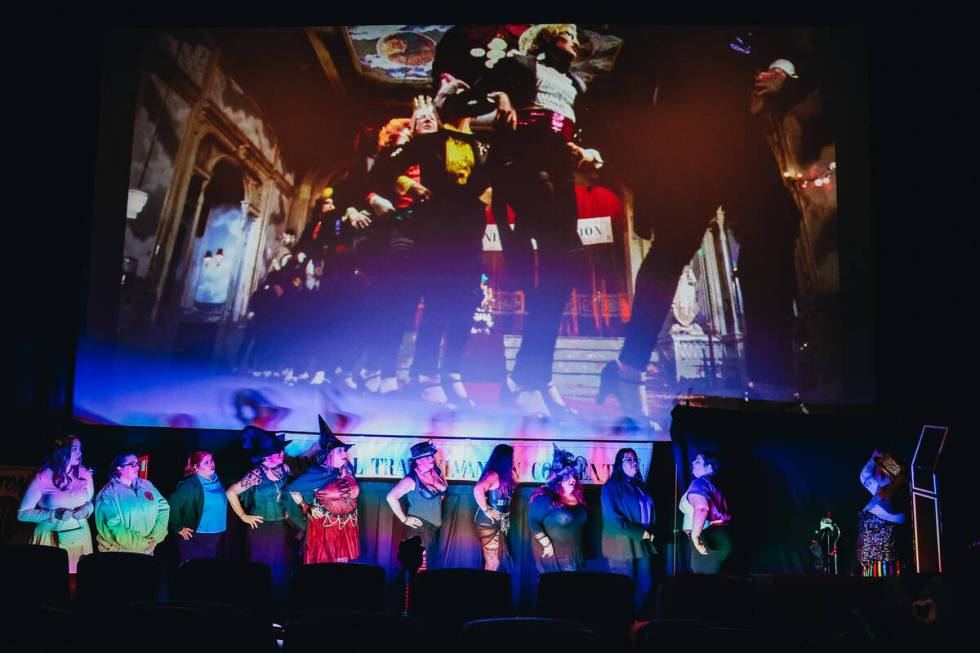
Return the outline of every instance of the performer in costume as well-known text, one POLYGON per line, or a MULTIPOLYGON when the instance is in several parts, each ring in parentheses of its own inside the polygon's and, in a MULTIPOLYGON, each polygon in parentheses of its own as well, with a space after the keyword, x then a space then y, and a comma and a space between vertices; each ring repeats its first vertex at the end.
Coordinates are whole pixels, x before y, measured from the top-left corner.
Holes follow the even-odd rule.
POLYGON ((683 515, 683 531, 690 536, 690 569, 696 573, 719 573, 731 553, 732 545, 730 526, 732 516, 724 494, 716 483, 715 473, 721 468, 717 456, 709 452, 700 452, 692 462, 692 474, 694 478, 681 499, 679 507, 683 515))
POLYGON ((857 538, 857 557, 863 576, 883 576, 898 575, 901 571, 901 558, 899 548, 899 535, 905 522, 908 505, 908 480, 903 467, 889 454, 875 451, 860 472, 860 481, 873 497, 860 513, 857 538))
POLYGON ((347 450, 354 445, 342 443, 319 416, 320 438, 319 442, 320 452, 316 455, 315 464, 302 475, 284 488, 293 500, 284 502, 290 519, 300 530, 305 532, 305 542, 303 550, 303 564, 329 562, 349 562, 360 556, 357 499, 360 489, 354 476, 354 469, 347 457, 347 450))
POLYGON ((436 116, 431 104, 417 106, 411 120, 395 119, 384 126, 379 135, 380 152, 367 184, 373 189, 366 198, 383 238, 383 253, 374 272, 375 285, 371 294, 371 312, 378 324, 376 335, 381 372, 379 391, 383 395, 399 390, 397 377, 398 355, 404 333, 414 325, 414 319, 422 292, 422 285, 416 246, 418 228, 412 217, 421 200, 428 196, 428 190, 420 183, 418 166, 414 166, 399 178, 399 193, 392 185, 388 175, 379 172, 379 166, 417 136, 435 132, 438 128, 436 116))
POLYGON ((185 479, 178 484, 168 500, 171 507, 168 530, 179 537, 176 541, 180 563, 195 558, 217 558, 227 526, 228 500, 216 473, 213 455, 207 451, 197 451, 189 455, 185 469, 185 479))
MULTIPOLYGON (((413 196, 412 213, 405 226, 413 233, 416 256, 411 274, 418 276, 420 289, 425 299, 425 310, 419 327, 411 371, 412 383, 406 390, 434 403, 457 403, 471 406, 461 375, 463 352, 468 339, 474 312, 480 301, 481 245, 485 227, 485 205, 480 201, 490 184, 484 163, 486 148, 471 134, 468 117, 455 115, 445 104, 440 114, 443 122, 437 131, 416 134, 411 141, 379 160, 375 172, 379 189, 396 188, 400 195, 413 196), (443 336, 445 340, 445 350, 440 363, 443 336)), ((447 75, 440 90, 441 97, 462 90, 463 86, 447 75)), ((431 100, 420 96, 415 103, 416 115, 434 111, 431 100)))
POLYGON ((256 466, 226 491, 229 504, 235 514, 248 526, 249 560, 269 565, 272 575, 273 585, 280 593, 284 588, 287 574, 286 545, 287 530, 281 492, 289 479, 290 469, 284 461, 284 449, 291 441, 284 439, 284 434, 270 432, 250 424, 242 430, 243 447, 256 466))
POLYGON ((585 89, 584 82, 569 70, 579 45, 574 24, 532 26, 520 38, 522 55, 501 59, 473 88, 446 101, 448 108, 475 116, 495 108, 497 121, 490 157, 493 192, 493 211, 498 225, 505 225, 508 204, 516 216, 513 230, 499 229, 508 266, 523 277, 526 290, 526 314, 522 340, 512 373, 501 390, 502 403, 515 404, 525 412, 563 417, 573 416, 552 381, 552 366, 560 321, 572 287, 574 274, 585 267, 584 250, 577 231, 578 218, 574 179, 575 165, 601 167, 603 159, 594 149, 583 149, 572 142, 576 121, 575 102, 585 89))
POLYGON ((109 481, 95 497, 95 517, 99 551, 118 551, 140 553, 152 555, 156 547, 167 535, 170 507, 167 501, 149 480, 139 478, 139 460, 135 454, 122 454, 112 460, 109 481))
POLYGON ((534 549, 538 570, 542 572, 559 571, 576 571, 584 568, 583 533, 587 517, 587 508, 583 498, 583 488, 580 482, 587 468, 587 462, 582 456, 574 456, 554 445, 552 466, 547 483, 538 488, 531 496, 528 514, 528 525, 534 540, 534 549))
POLYGON ((507 538, 510 528, 510 511, 511 501, 517 486, 513 465, 514 450, 510 445, 500 444, 494 448, 479 480, 474 487, 473 494, 479 509, 475 515, 476 527, 483 552, 484 569, 492 571, 509 571, 510 561, 510 553, 507 538))
POLYGON ((388 493, 386 500, 396 518, 409 528, 406 531, 409 536, 418 535, 424 548, 422 565, 424 569, 434 559, 438 546, 439 532, 442 522, 442 504, 449 486, 443 478, 435 460, 436 447, 429 441, 413 445, 410 450, 411 460, 410 472, 388 493), (408 510, 404 511, 401 504, 402 497, 407 500, 408 510))
POLYGON ((603 520, 602 539, 602 548, 611 572, 626 575, 633 578, 636 592, 636 606, 639 611, 648 599, 653 582, 652 556, 658 554, 653 542, 653 528, 655 521, 655 513, 653 501, 646 489, 639 471, 639 461, 636 451, 631 448, 624 448, 617 451, 612 474, 602 488, 601 495, 603 520))
POLYGON ((94 510, 92 502, 94 487, 91 470, 82 464, 82 449, 80 440, 69 435, 55 441, 56 449, 34 477, 25 492, 18 511, 18 520, 36 524, 31 543, 62 548, 68 552, 69 573, 76 573, 79 557, 93 552, 91 532, 87 520, 94 510))

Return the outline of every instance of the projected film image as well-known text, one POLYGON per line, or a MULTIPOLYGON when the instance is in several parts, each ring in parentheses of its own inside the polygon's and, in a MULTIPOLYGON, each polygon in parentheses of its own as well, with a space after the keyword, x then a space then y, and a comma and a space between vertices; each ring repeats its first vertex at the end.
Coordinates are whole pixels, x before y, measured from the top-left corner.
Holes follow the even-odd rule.
POLYGON ((841 402, 841 324, 839 298, 835 73, 834 33, 827 29, 541 24, 537 25, 402 25, 143 32, 128 187, 109 190, 128 197, 120 285, 113 290, 116 330, 80 343, 74 395, 76 417, 99 423, 234 429, 253 422, 272 429, 309 431, 324 414, 340 432, 385 435, 429 434, 498 437, 666 437, 676 402, 841 402))

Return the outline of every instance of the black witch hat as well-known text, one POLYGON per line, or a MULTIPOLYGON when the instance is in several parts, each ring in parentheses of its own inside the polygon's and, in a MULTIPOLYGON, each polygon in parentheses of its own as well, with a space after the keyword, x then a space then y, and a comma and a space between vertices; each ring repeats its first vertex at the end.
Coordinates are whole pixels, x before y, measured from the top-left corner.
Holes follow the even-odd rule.
POLYGON ((327 425, 321 416, 318 416, 319 428, 320 433, 319 442, 320 449, 325 453, 337 448, 342 447, 346 450, 355 445, 342 442, 332 431, 327 425))
POLYGON ((274 433, 253 425, 248 425, 242 431, 242 445, 252 462, 257 462, 266 457, 283 451, 292 440, 285 440, 285 433, 274 433))

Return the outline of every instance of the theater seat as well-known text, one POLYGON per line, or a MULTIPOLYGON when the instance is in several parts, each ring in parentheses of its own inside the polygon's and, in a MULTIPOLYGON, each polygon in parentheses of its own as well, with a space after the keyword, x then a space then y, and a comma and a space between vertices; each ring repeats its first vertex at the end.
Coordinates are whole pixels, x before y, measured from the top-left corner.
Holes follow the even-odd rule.
POLYGON ((422 622, 427 633, 439 633, 449 641, 455 641, 465 623, 478 619, 513 616, 511 578, 508 573, 474 569, 449 569, 423 570, 416 578, 410 594, 410 613, 422 622))
POLYGON ((270 598, 272 587, 271 571, 267 565, 248 561, 225 559, 192 559, 182 564, 177 571, 172 597, 176 599, 222 603, 242 607, 248 610, 254 620, 266 626, 272 626, 270 598))
POLYGON ((69 585, 68 556, 66 551, 56 547, 26 544, 19 545, 0 545, 0 576, 5 590, 0 593, 0 605, 37 606, 43 605, 67 610, 69 602, 69 585))
POLYGON ((81 557, 79 562, 77 577, 77 607, 79 611, 87 613, 102 613, 134 602, 159 600, 163 598, 162 565, 158 559, 143 554, 124 552, 101 552, 81 557))
POLYGON ((560 651, 564 653, 592 653, 598 649, 600 641, 599 633, 577 622, 556 619, 516 617, 512 618, 484 619, 468 622, 463 627, 461 638, 460 649, 469 653, 477 652, 498 653, 502 650, 524 651, 560 651))
POLYGON ((373 611, 326 610, 314 612, 306 612, 291 618, 285 628, 283 650, 295 653, 334 651, 381 652, 421 650, 425 648, 422 624, 414 618, 398 614, 373 611))
MULTIPOLYGON (((30 651, 34 653, 62 653, 65 648, 66 637, 79 633, 80 619, 74 614, 65 610, 47 606, 31 605, 12 605, 8 604, 0 608, 0 650, 13 652, 18 651, 30 651)), ((8 593, 11 588, 4 588, 8 593)))
POLYGON ((776 633, 760 628, 729 623, 720 623, 715 620, 684 619, 642 622, 635 627, 631 635, 633 650, 639 652, 649 652, 689 650, 751 650, 756 651, 777 649, 790 651, 804 648, 805 642, 802 637, 792 638, 781 634, 777 639, 776 633))
POLYGON ((626 642, 630 626, 634 619, 634 585, 632 579, 624 575, 602 572, 554 572, 542 574, 539 578, 537 596, 537 612, 539 616, 576 621, 587 625, 597 630, 605 643, 619 648, 626 642))
POLYGON ((185 650, 234 651, 252 653, 270 653, 275 650, 275 644, 268 631, 257 626, 247 608, 223 603, 195 601, 151 601, 130 604, 121 610, 119 622, 111 634, 103 632, 102 637, 111 637, 111 641, 125 643, 125 648, 139 652, 168 653, 185 650))
POLYGON ((752 579, 741 579, 723 575, 705 574, 682 574, 665 578, 658 590, 657 617, 663 620, 690 619, 703 619, 752 621, 757 617, 756 602, 756 582, 752 579))
POLYGON ((301 566, 294 572, 290 584, 290 614, 322 610, 360 610, 383 611, 386 588, 386 574, 382 567, 365 564, 322 563, 301 566))

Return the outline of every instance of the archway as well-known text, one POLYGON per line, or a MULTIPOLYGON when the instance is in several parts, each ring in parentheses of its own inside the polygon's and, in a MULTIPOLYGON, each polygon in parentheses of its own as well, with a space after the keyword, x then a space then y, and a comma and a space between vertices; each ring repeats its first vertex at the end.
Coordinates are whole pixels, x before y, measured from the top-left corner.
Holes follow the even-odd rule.
POLYGON ((182 316, 174 344, 174 352, 193 358, 209 359, 213 352, 225 308, 235 299, 235 288, 242 259, 242 249, 245 243, 247 217, 243 211, 244 183, 241 169, 229 160, 221 157, 214 165, 211 178, 204 191, 200 215, 189 245, 191 253, 187 267, 182 306, 182 316))

